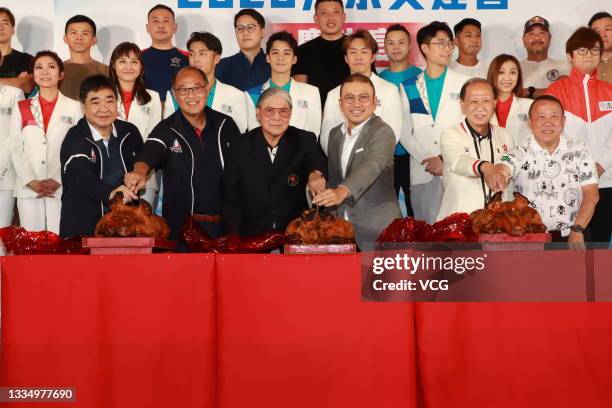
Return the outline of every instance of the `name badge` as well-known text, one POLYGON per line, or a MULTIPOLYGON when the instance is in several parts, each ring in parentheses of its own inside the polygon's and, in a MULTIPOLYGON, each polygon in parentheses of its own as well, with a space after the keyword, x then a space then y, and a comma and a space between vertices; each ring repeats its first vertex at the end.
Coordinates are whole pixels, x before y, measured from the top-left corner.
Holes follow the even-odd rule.
POLYGON ((612 111, 612 101, 603 101, 599 102, 599 107, 600 111, 612 111))

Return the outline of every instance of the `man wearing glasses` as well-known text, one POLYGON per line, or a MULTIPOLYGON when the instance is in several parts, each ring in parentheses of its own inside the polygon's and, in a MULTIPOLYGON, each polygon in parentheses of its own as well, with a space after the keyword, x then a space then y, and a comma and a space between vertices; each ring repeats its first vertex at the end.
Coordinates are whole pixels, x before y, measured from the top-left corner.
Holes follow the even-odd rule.
POLYGON ((403 102, 408 105, 414 131, 407 134, 406 141, 408 151, 411 157, 410 166, 411 189, 410 194, 411 202, 415 218, 431 223, 435 222, 441 204, 443 189, 442 176, 444 167, 441 155, 440 135, 443 131, 461 122, 460 91, 463 85, 469 78, 448 68, 454 50, 453 33, 446 23, 435 21, 417 31, 417 41, 420 50, 426 61, 425 71, 416 78, 403 83, 407 97, 403 102))
POLYGON ((546 92, 559 99, 564 108, 566 120, 564 131, 569 137, 584 143, 589 147, 595 160, 596 170, 599 177, 599 193, 600 199, 590 224, 591 236, 594 242, 609 242, 612 231, 612 84, 596 78, 597 68, 600 64, 604 43, 600 35, 593 30, 583 27, 575 31, 566 42, 566 52, 572 66, 569 77, 561 79, 550 86, 546 92))
POLYGON ((402 217, 396 196, 394 185, 394 150, 396 142, 394 133, 390 126, 374 113, 377 105, 377 99, 374 85, 369 78, 361 74, 352 74, 343 81, 340 87, 339 105, 345 120, 330 131, 328 154, 328 179, 327 188, 313 197, 313 204, 329 207, 337 207, 337 215, 343 217, 353 223, 356 235, 356 242, 363 251, 365 244, 373 243, 384 229, 396 218, 402 217))
MULTIPOLYGON (((381 78, 372 71, 372 65, 376 58, 378 45, 368 30, 358 29, 355 33, 345 37, 343 47, 345 55, 345 59, 349 66, 351 74, 361 74, 370 79, 376 89, 377 101, 375 108, 375 113, 392 128, 397 142, 399 142, 402 134, 403 117, 400 93, 403 93, 403 89, 399 89, 396 85, 381 78)), ((324 151, 327 152, 329 134, 332 129, 341 124, 345 119, 338 103, 340 96, 340 85, 328 92, 323 114, 323 120, 321 126, 320 143, 324 151)), ((409 126, 409 122, 404 125, 409 126)), ((410 128, 406 133, 410 132, 410 128)))
POLYGON ((260 13, 253 9, 242 9, 234 16, 234 25, 236 37, 240 51, 232 56, 223 58, 217 66, 216 75, 219 80, 240 90, 245 91, 252 87, 263 83, 270 78, 271 74, 270 64, 266 61, 266 56, 261 47, 261 43, 263 39, 265 30, 265 19, 260 13))
POLYGON ((221 219, 220 215, 222 207, 221 183, 225 159, 231 143, 240 136, 240 131, 234 121, 228 116, 206 106, 208 94, 207 88, 208 82, 206 75, 200 69, 191 66, 181 69, 173 79, 173 92, 179 106, 179 110, 158 124, 148 138, 141 152, 136 158, 134 170, 126 175, 124 182, 131 191, 136 192, 144 188, 147 174, 150 169, 161 169, 163 173, 164 197, 161 215, 167 220, 171 230, 170 239, 178 241, 181 237, 181 228, 187 216, 192 215, 208 235, 214 238, 222 235, 221 219))

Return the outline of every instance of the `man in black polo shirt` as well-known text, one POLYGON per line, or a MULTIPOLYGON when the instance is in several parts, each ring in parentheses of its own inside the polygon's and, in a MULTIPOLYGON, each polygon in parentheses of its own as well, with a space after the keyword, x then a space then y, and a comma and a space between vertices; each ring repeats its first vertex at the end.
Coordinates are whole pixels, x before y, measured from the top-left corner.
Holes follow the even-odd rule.
POLYGON ((28 75, 29 66, 32 60, 32 55, 12 49, 11 43, 12 38, 15 33, 15 18, 11 11, 5 7, 0 7, 0 84, 20 88, 26 95, 32 91, 34 87, 31 75, 28 75))
POLYGON ((318 88, 321 99, 321 106, 324 106, 328 92, 340 85, 341 81, 351 73, 345 59, 342 45, 344 37, 342 30, 346 17, 341 0, 316 0, 314 20, 317 24, 321 32, 320 36, 299 46, 297 52, 297 63, 293 66, 292 73, 295 80, 313 85, 318 88))
POLYGON ((223 233, 220 215, 222 207, 222 177, 225 160, 231 142, 241 134, 232 118, 206 106, 208 81, 205 73, 199 69, 191 66, 181 69, 173 79, 173 94, 179 106, 179 110, 159 123, 148 137, 142 151, 136 159, 133 171, 125 176, 125 185, 134 193, 145 187, 146 176, 150 169, 162 169, 164 194, 162 208, 162 215, 167 221, 171 230, 170 239, 178 241, 181 237, 181 228, 188 216, 192 215, 212 238, 219 237, 223 233))

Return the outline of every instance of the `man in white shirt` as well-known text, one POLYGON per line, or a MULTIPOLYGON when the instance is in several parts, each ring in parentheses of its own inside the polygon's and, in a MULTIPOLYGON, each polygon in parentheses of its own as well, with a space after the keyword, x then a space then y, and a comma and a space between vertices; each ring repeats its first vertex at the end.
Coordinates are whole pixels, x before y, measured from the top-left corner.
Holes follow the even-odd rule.
POLYGON ((478 20, 471 18, 465 18, 455 25, 453 29, 455 36, 454 42, 459 52, 457 60, 451 62, 449 66, 452 70, 463 74, 471 78, 476 77, 486 79, 487 77, 488 64, 478 59, 478 55, 482 47, 481 24, 478 20))
POLYGON ((581 247, 585 243, 584 231, 590 222, 599 198, 597 173, 592 153, 583 143, 573 141, 562 134, 565 122, 563 107, 558 99, 549 95, 536 98, 529 111, 529 125, 533 134, 528 144, 521 146, 502 156, 502 162, 496 165, 494 171, 487 179, 487 183, 492 190, 496 191, 503 187, 507 180, 512 179, 516 191, 526 196, 536 208, 548 230, 560 241, 567 241, 570 245, 581 247))
POLYGON ((328 178, 327 188, 313 197, 313 204, 329 207, 338 206, 337 213, 353 223, 355 229, 357 244, 364 250, 364 244, 374 242, 383 230, 396 218, 402 217, 395 194, 393 175, 394 153, 395 140, 392 129, 381 118, 374 114, 377 103, 374 85, 365 75, 355 74, 346 78, 340 86, 341 95, 339 105, 345 118, 343 122, 332 129, 329 139, 328 178))
POLYGON ((520 61, 523 79, 523 96, 534 98, 542 95, 549 85, 556 81, 561 76, 568 75, 571 67, 569 63, 565 60, 557 60, 548 58, 548 54, 551 38, 549 21, 539 16, 534 16, 526 22, 524 26, 523 43, 527 52, 527 59, 520 61))
MULTIPOLYGON (((369 78, 373 84, 376 91, 377 101, 375 113, 392 128, 397 142, 400 142, 400 135, 411 133, 411 127, 402 129, 402 122, 403 116, 409 116, 403 113, 400 95, 404 90, 389 82, 384 80, 372 72, 372 64, 375 60, 378 47, 376 42, 372 36, 367 30, 359 29, 353 34, 345 37, 344 44, 345 59, 349 66, 351 74, 361 74, 369 78)), ((326 154, 329 135, 331 129, 343 123, 345 119, 339 105, 340 93, 340 85, 329 92, 324 106, 320 137, 321 146, 326 154)))
POLYGON ((438 219, 442 219, 456 212, 470 213, 485 206, 492 194, 485 181, 494 168, 494 164, 500 162, 500 157, 513 147, 512 137, 505 129, 490 123, 495 111, 495 95, 493 87, 485 79, 477 78, 472 78, 463 85, 460 92, 461 108, 465 116, 465 120, 458 124, 445 130, 441 136, 441 147, 444 165, 444 191, 438 219))

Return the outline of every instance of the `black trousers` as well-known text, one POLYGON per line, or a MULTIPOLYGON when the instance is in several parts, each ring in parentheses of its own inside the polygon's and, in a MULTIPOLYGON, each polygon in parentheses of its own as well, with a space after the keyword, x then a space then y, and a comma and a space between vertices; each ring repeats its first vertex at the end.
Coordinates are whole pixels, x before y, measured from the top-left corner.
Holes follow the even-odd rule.
POLYGON ((410 157, 409 153, 404 155, 394 157, 394 185, 396 194, 399 198, 400 187, 404 191, 404 195, 407 212, 407 216, 414 216, 414 214, 410 202, 410 157))
POLYGON ((591 221, 589 225, 589 229, 591 233, 592 242, 602 242, 606 243, 610 242, 612 231, 612 188, 600 188, 599 193, 600 197, 591 221))

